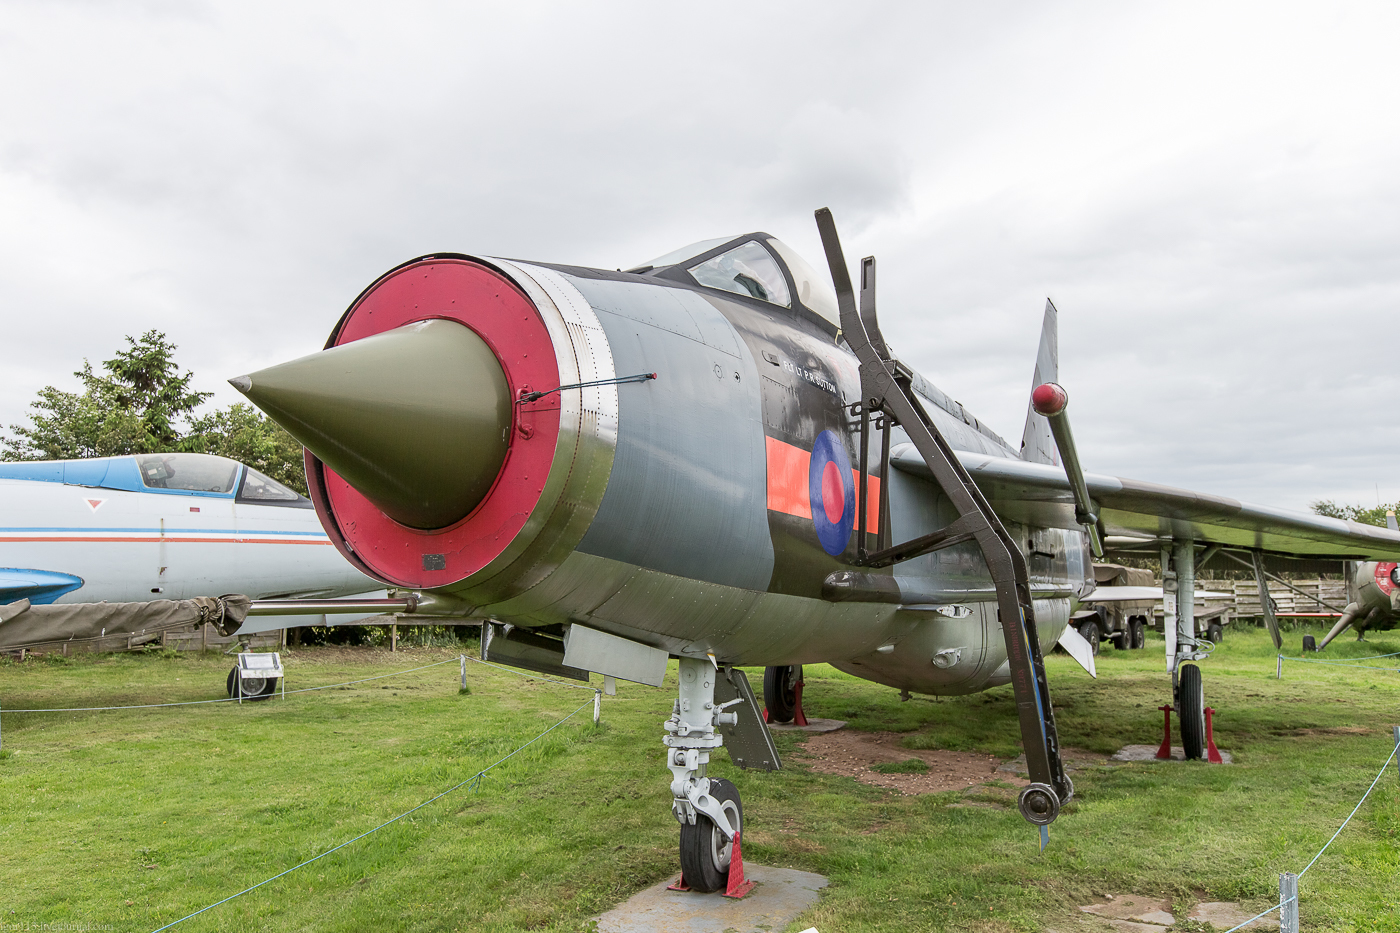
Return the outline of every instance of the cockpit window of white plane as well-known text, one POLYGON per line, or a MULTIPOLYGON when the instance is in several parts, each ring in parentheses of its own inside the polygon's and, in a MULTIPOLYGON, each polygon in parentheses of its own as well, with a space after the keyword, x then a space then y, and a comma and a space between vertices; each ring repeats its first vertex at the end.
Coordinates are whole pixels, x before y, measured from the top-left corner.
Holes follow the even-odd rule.
POLYGON ((240 464, 234 461, 211 455, 185 453, 142 455, 135 457, 144 483, 149 488, 228 494, 233 490, 240 464))
POLYGON ((787 284, 781 269, 770 253, 756 242, 749 241, 711 259, 691 267, 687 270, 699 284, 754 298, 785 307, 791 307, 791 300, 787 284))
POLYGON ((239 500, 275 503, 282 502, 299 502, 302 498, 298 493, 250 467, 247 470, 238 495, 239 500))

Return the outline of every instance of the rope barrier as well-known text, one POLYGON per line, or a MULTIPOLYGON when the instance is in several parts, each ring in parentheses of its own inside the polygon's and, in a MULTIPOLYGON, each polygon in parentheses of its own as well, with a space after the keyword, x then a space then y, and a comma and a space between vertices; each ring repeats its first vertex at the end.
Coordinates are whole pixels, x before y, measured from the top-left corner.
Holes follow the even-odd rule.
POLYGON ((1391 752, 1375 778, 1366 792, 1351 813, 1331 838, 1298 875, 1300 879, 1317 861, 1348 824, 1358 811, 1385 772, 1390 763, 1396 757, 1396 752, 1400 750, 1400 745, 1397 745, 1391 752))
POLYGON ((1295 901, 1296 897, 1289 897, 1289 898, 1257 915, 1230 929, 1225 933, 1233 933, 1258 920, 1280 910, 1289 903, 1295 901))
MULTIPOLYGON (((239 696, 213 699, 153 704, 78 708, 0 709, 0 713, 54 713, 88 711, 104 711, 161 708, 219 703, 238 702, 239 696)), ((341 683, 285 691, 285 695, 311 692, 358 684, 380 679, 402 675, 460 661, 459 657, 414 668, 341 683)))
POLYGON ((463 655, 466 660, 529 679, 535 679, 554 684, 572 688, 590 690, 597 693, 602 691, 590 684, 572 683, 558 680, 535 673, 528 673, 500 665, 467 655, 463 655))
POLYGON ((1394 669, 1378 666, 1341 662, 1299 657, 1290 657, 1280 654, 1280 661, 1290 661, 1365 669, 1400 673, 1400 669, 1394 669))
POLYGON ((1353 661, 1364 660, 1369 660, 1400 656, 1400 652, 1395 652, 1393 653, 1371 656, 1365 656, 1357 658, 1348 659, 1353 661))
POLYGON ((431 798, 381 824, 318 855, 304 861, 269 878, 159 928, 152 933, 160 933, 196 916, 270 883, 358 841, 398 821, 465 786, 471 785, 470 789, 474 792, 478 789, 486 773, 497 767, 546 736, 592 704, 594 700, 589 700, 540 734, 489 766, 431 798))
MULTIPOLYGON (((1296 879, 1301 879, 1326 851, 1354 817, 1379 782, 1400 749, 1400 738, 1397 743, 1360 800, 1338 829, 1301 872, 1297 873, 1296 879)), ((1232 928, 1225 933, 1234 933, 1251 923, 1282 909, 1297 899, 1296 895, 1281 899, 1280 903, 1232 928)))

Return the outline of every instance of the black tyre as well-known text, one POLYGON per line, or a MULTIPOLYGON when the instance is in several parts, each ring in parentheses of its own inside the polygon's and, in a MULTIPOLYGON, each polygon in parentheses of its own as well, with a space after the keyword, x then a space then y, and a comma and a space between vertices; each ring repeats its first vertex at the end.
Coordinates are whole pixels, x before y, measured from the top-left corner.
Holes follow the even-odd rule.
POLYGON ((279 682, 279 678, 263 678, 243 680, 238 676, 238 668, 234 667, 230 672, 227 679, 226 689, 230 697, 238 697, 241 690, 243 699, 251 701, 267 700, 276 693, 279 682))
POLYGON ((1097 623, 1092 620, 1081 623, 1078 629, 1079 633, 1084 640, 1089 643, 1092 654, 1097 656, 1100 650, 1101 634, 1097 623))
POLYGON ((764 701, 769 717, 769 722, 784 723, 792 721, 795 715, 797 704, 797 684, 801 681, 802 669, 800 665, 770 666, 765 669, 763 685, 764 701))
POLYGON ((1183 748, 1187 760, 1203 759, 1205 755, 1206 734, 1203 687, 1200 669, 1195 664, 1183 664, 1180 669, 1178 689, 1179 700, 1178 707, 1183 748))
MULTIPOLYGON (((732 852, 732 840, 726 838, 709 817, 697 813, 696 825, 681 824, 679 852, 683 876, 688 885, 697 892, 709 893, 726 888, 732 852)), ((722 779, 710 779, 710 795, 719 802, 730 822, 742 832, 742 809, 737 788, 729 781, 722 779)))
POLYGON ((1130 636, 1130 647, 1135 650, 1139 650, 1145 647, 1146 633, 1146 622, 1139 618, 1131 619, 1129 624, 1130 636))
POLYGON ((1115 649, 1120 650, 1126 650, 1129 643, 1129 634, 1126 632, 1116 632, 1109 636, 1109 640, 1115 649))
POLYGON ((1303 645, 1302 650, 1305 652, 1316 652, 1317 650, 1315 637, 1312 635, 1305 635, 1303 638, 1303 645))
POLYGON ((1218 645, 1223 639, 1223 626, 1218 622, 1211 622, 1207 627, 1206 639, 1218 645))

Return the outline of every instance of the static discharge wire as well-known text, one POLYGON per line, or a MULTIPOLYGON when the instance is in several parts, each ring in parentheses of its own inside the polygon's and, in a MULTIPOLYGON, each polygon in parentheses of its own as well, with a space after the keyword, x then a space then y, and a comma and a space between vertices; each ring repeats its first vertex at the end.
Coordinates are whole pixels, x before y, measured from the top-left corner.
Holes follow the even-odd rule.
POLYGON ((635 374, 630 376, 604 379, 559 386, 553 389, 523 393, 516 404, 529 403, 554 393, 566 390, 608 385, 618 385, 630 383, 637 383, 657 379, 657 372, 635 374))
POLYGON ((510 753, 487 767, 429 799, 381 824, 318 855, 306 860, 271 877, 159 928, 152 933, 159 933, 187 920, 270 883, 403 819, 413 813, 465 786, 469 786, 472 791, 478 790, 486 773, 499 766, 549 734, 592 704, 593 700, 589 700, 559 721, 510 753))

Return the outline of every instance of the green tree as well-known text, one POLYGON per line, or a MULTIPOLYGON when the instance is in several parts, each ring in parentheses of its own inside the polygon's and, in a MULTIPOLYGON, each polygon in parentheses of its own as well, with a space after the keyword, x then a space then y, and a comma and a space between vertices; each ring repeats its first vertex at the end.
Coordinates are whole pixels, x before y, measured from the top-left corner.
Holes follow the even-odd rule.
POLYGON ((52 386, 45 387, 31 406, 31 426, 11 425, 14 436, 0 440, 0 454, 7 460, 68 459, 177 450, 183 435, 177 422, 188 417, 213 394, 190 389, 193 373, 187 370, 182 376, 172 356, 176 348, 162 333, 151 329, 138 340, 127 335, 127 347, 102 364, 105 374, 96 374, 87 359, 75 374, 85 386, 81 394, 65 392, 52 386))
POLYGON ((247 404, 237 403, 201 416, 194 413, 213 393, 192 390, 193 372, 182 372, 174 360, 175 345, 153 329, 137 339, 126 336, 127 346, 102 364, 102 373, 95 372, 87 359, 75 374, 82 382, 83 392, 73 393, 46 386, 31 405, 30 426, 12 425, 13 437, 0 437, 0 460, 74 459, 178 451, 214 454, 238 460, 302 493, 306 492, 301 445, 282 428, 247 404))
POLYGON ((1311 507, 1315 514, 1383 527, 1387 525, 1386 516, 1387 511, 1400 511, 1400 502, 1368 508, 1355 505, 1338 504, 1331 500, 1320 500, 1312 503, 1311 507))
POLYGON ((236 403, 195 419, 181 445, 181 450, 219 455, 240 461, 304 495, 307 491, 301 444, 282 428, 248 404, 236 403))

